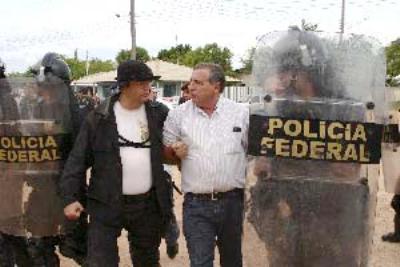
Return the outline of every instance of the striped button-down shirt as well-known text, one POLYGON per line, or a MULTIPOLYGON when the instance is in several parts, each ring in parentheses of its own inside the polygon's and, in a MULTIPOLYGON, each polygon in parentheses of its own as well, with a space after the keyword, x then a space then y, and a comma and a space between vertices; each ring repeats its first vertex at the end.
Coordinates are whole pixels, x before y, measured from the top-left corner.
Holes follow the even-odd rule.
POLYGON ((245 180, 247 139, 249 119, 249 112, 247 107, 220 96, 215 109, 211 116, 208 115, 191 101, 186 102, 175 109, 170 111, 164 126, 164 145, 170 145, 178 141, 181 141, 188 145, 188 155, 182 162, 182 188, 184 192, 200 193, 223 192, 236 188, 244 188, 245 180))

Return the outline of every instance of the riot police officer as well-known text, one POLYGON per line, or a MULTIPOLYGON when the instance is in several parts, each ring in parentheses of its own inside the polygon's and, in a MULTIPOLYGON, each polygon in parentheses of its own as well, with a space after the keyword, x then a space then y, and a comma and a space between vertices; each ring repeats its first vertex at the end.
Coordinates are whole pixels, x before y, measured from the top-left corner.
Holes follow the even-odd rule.
MULTIPOLYGON (((256 180, 251 190, 251 206, 249 220, 266 246, 269 266, 366 266, 368 261, 371 221, 373 215, 369 206, 373 206, 374 192, 362 175, 361 164, 357 161, 349 161, 330 159, 324 155, 327 149, 317 151, 315 157, 312 142, 317 139, 321 144, 330 143, 343 145, 343 140, 312 136, 308 130, 312 129, 326 133, 319 123, 340 122, 352 122, 363 123, 366 119, 366 106, 354 92, 358 88, 363 88, 365 96, 375 88, 372 83, 379 81, 379 76, 358 84, 357 77, 351 78, 345 75, 345 68, 351 64, 348 47, 342 46, 346 42, 337 42, 321 38, 314 33, 302 31, 295 27, 273 39, 274 35, 266 36, 256 52, 253 70, 253 76, 261 88, 265 103, 251 105, 251 116, 249 133, 249 151, 254 146, 267 150, 260 142, 253 146, 252 139, 261 135, 273 143, 274 148, 268 158, 262 154, 250 154, 256 156, 253 172, 256 180), (270 121, 290 122, 308 129, 294 134, 290 131, 294 129, 284 126, 290 133, 286 136, 283 130, 274 135, 270 121), (298 156, 298 146, 292 145, 296 140, 307 148, 308 153, 298 156), (259 128, 252 128, 255 118, 259 118, 259 128), (260 132, 270 132, 264 135, 260 132)), ((375 180, 372 170, 367 179, 375 180)), ((360 61, 366 58, 359 56, 360 61)))
POLYGON ((4 62, 0 59, 0 79, 2 79, 6 78, 5 73, 5 66, 4 62))
POLYGON ((35 65, 33 71, 37 76, 39 80, 44 79, 47 77, 56 77, 62 80, 68 88, 67 92, 69 101, 69 108, 71 112, 71 117, 73 130, 73 134, 76 135, 78 132, 81 118, 79 116, 79 107, 70 85, 71 81, 71 72, 69 67, 62 57, 55 53, 51 52, 46 54, 45 54, 43 58, 39 63, 35 65))
POLYGON ((400 194, 395 194, 392 199, 391 203, 391 207, 393 208, 395 212, 394 221, 394 232, 389 233, 382 236, 382 240, 388 242, 396 243, 400 243, 400 194))
MULTIPOLYGON (((0 231, 0 266, 9 267, 13 267, 15 264, 14 256, 13 255, 11 241, 8 235, 4 234, 0 231)), ((0 91, 1 113, 2 118, 5 114, 4 103, 6 102, 3 96, 5 95, 9 88, 9 86, 7 83, 5 72, 5 66, 4 62, 0 59, 0 87, 2 90, 0 91)))
MULTIPOLYGON (((15 183, 23 183, 29 190, 15 186, 19 190, 15 194, 24 196, 22 210, 17 212, 18 217, 10 221, 10 216, 1 219, 1 228, 7 231, 7 238, 10 242, 17 266, 27 267, 32 266, 41 266, 48 267, 59 266, 60 262, 55 250, 61 239, 60 251, 82 251, 82 255, 75 261, 79 261, 84 258, 86 246, 85 231, 78 230, 80 236, 79 245, 75 242, 71 241, 79 227, 72 225, 65 225, 64 236, 59 236, 61 226, 63 221, 61 199, 57 196, 56 183, 63 166, 63 162, 72 144, 74 135, 78 129, 79 120, 76 103, 69 87, 70 79, 70 71, 68 66, 60 56, 54 53, 47 53, 40 62, 33 67, 34 79, 27 78, 26 81, 19 81, 20 85, 12 87, 17 91, 13 94, 19 98, 20 114, 13 120, 22 119, 16 132, 11 135, 32 138, 29 140, 41 140, 50 135, 54 145, 58 150, 53 151, 53 159, 48 153, 44 158, 39 157, 41 150, 21 152, 33 153, 33 158, 22 158, 21 162, 9 165, 11 178, 15 179, 15 183), (17 170, 22 167, 26 170, 22 172, 17 170)), ((84 198, 85 185, 82 185, 82 193, 80 197, 84 198)), ((45 151, 45 145, 37 143, 36 147, 40 146, 45 151)), ((1 177, 7 182, 7 177, 1 177)), ((71 253, 67 256, 77 256, 71 253)), ((80 224, 85 225, 85 220, 80 224)))
MULTIPOLYGON (((80 123, 84 117, 80 111, 79 105, 75 95, 73 93, 70 85, 71 79, 71 73, 69 68, 65 61, 57 53, 47 53, 43 58, 40 64, 36 66, 36 72, 40 78, 41 75, 52 75, 62 79, 68 88, 69 103, 69 107, 68 109, 71 115, 71 119, 73 128, 72 134, 74 140, 79 130, 80 123)), ((87 215, 83 214, 80 219, 74 222, 67 220, 65 221, 63 230, 64 232, 60 237, 60 244, 59 242, 60 253, 65 256, 74 259, 79 264, 83 265, 86 255, 86 242, 87 220, 87 215)), ((80 198, 83 204, 85 203, 86 193, 86 184, 81 184, 80 198)))

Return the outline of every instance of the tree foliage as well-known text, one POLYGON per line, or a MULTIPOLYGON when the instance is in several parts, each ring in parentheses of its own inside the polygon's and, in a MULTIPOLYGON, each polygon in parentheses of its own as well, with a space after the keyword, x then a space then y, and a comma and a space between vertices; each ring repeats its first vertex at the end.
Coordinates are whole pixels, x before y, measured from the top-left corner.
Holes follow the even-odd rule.
POLYGON ((241 68, 237 71, 242 74, 250 74, 252 71, 254 56, 256 49, 255 47, 251 47, 251 48, 247 50, 246 55, 242 58, 240 60, 242 64, 242 68, 241 68))
POLYGON ((31 69, 32 68, 28 68, 28 70, 24 72, 12 72, 7 75, 9 77, 33 77, 34 75, 31 69))
MULTIPOLYGON (((141 47, 137 47, 136 50, 136 59, 141 61, 146 62, 150 60, 150 57, 148 52, 146 49, 141 47)), ((131 50, 127 49, 123 49, 119 51, 115 59, 118 64, 119 64, 129 59, 130 59, 131 54, 131 50)))
POLYGON ((389 86, 399 86, 400 84, 399 78, 395 79, 396 77, 400 76, 400 38, 398 38, 398 39, 394 41, 388 47, 387 46, 385 51, 386 55, 387 69, 387 81, 386 81, 389 86))
POLYGON ((86 62, 80 60, 76 58, 65 58, 65 60, 69 67, 71 71, 71 80, 76 80, 86 75, 86 62))
POLYGON ((211 43, 193 50, 191 46, 187 44, 184 45, 182 44, 172 47, 168 49, 164 49, 159 52, 157 58, 166 61, 187 66, 192 67, 199 63, 214 63, 219 64, 223 67, 224 71, 228 74, 232 74, 232 65, 231 61, 233 54, 228 48, 224 47, 219 47, 217 43, 211 43))
POLYGON ((187 53, 191 52, 192 51, 192 47, 188 44, 179 44, 178 46, 172 47, 168 49, 164 49, 160 50, 157 56, 158 59, 162 60, 176 64, 182 64, 183 59, 187 53))
POLYGON ((115 69, 115 65, 113 61, 111 60, 102 60, 95 58, 89 61, 89 74, 92 74, 102 72, 110 71, 114 69, 115 69))
MULTIPOLYGON (((115 69, 115 65, 113 61, 111 60, 102 60, 95 58, 88 61, 88 75, 101 72, 106 72, 115 69)), ((75 80, 80 78, 86 75, 86 61, 84 60, 80 60, 74 57, 75 58, 68 58, 64 57, 65 60, 69 67, 70 67, 71 71, 72 80, 75 80)))

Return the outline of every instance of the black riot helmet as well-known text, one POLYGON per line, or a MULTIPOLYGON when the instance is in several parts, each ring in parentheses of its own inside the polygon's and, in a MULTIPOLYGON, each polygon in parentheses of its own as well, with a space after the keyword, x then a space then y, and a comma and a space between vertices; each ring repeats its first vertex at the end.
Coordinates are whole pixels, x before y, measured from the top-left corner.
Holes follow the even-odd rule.
POLYGON ((51 52, 44 54, 43 59, 36 64, 33 68, 33 72, 38 76, 38 81, 42 81, 49 76, 53 76, 57 77, 62 80, 69 86, 71 79, 71 72, 69 67, 67 64, 59 54, 51 52))
MULTIPOLYGON (((330 50, 328 41, 321 38, 315 33, 308 31, 303 31, 294 26, 289 28, 287 32, 279 36, 279 39, 271 46, 266 45, 259 48, 259 53, 256 52, 255 61, 259 61, 254 63, 253 72, 254 76, 261 86, 267 77, 281 73, 289 72, 293 73, 293 78, 290 85, 292 88, 296 87, 296 73, 306 73, 316 90, 315 97, 342 98, 343 96, 340 84, 338 84, 339 80, 335 77, 335 73, 333 69, 331 56, 329 53, 330 50)), ((287 90, 289 92, 294 90, 287 90)))
POLYGON ((0 79, 6 78, 5 77, 5 65, 3 61, 2 61, 0 57, 0 79))
POLYGON ((325 49, 320 39, 314 33, 307 31, 302 31, 297 27, 290 27, 286 36, 285 36, 276 43, 274 50, 273 57, 277 65, 278 71, 296 70, 300 70, 308 72, 313 72, 317 75, 321 74, 328 63, 325 49))

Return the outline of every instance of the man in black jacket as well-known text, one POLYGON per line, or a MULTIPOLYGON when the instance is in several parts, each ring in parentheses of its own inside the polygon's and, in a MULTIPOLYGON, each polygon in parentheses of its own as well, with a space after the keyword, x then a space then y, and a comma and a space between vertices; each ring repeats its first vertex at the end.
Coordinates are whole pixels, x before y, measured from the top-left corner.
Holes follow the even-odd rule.
POLYGON ((84 208, 77 197, 82 179, 86 179, 86 170, 91 167, 91 178, 89 182, 87 205, 86 209, 90 217, 88 240, 88 255, 87 262, 89 266, 118 266, 119 261, 117 243, 117 238, 124 227, 129 233, 133 265, 137 267, 148 267, 159 266, 159 247, 165 222, 170 221, 172 209, 172 201, 169 194, 171 184, 165 177, 162 162, 162 129, 167 113, 160 105, 150 104, 147 99, 151 81, 157 78, 148 66, 139 61, 129 60, 119 65, 117 72, 117 79, 121 92, 107 99, 88 115, 83 124, 67 163, 60 183, 60 187, 65 203, 64 213, 68 219, 78 219, 84 208))

